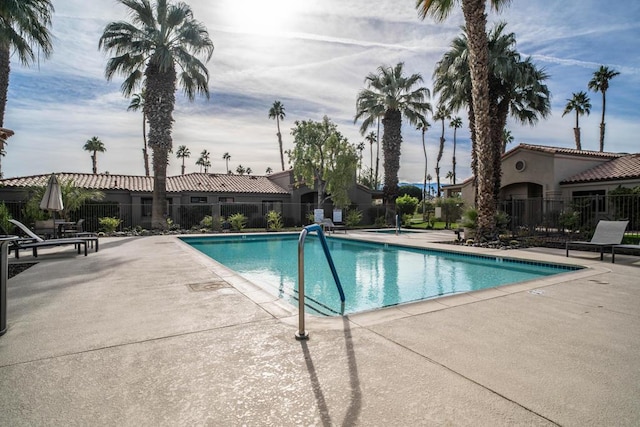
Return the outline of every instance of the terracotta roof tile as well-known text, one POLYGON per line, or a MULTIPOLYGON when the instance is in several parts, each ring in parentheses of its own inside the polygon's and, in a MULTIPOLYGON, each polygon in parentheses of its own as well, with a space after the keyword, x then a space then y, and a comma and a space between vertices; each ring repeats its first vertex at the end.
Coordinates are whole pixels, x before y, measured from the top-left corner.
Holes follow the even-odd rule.
POLYGON ((563 180, 560 184, 592 182, 607 181, 613 181, 631 179, 636 179, 640 178, 640 153, 616 158, 563 180))
POLYGON ((519 149, 525 149, 533 151, 543 152, 553 154, 566 154, 578 156, 596 157, 605 158, 616 158, 626 156, 628 153, 619 153, 605 152, 586 150, 580 150, 568 148, 548 146, 520 143, 520 144, 507 152, 503 156, 507 156, 519 149))
MULTIPOLYGON (((290 194, 287 190, 279 186, 264 176, 234 175, 195 173, 190 174, 167 177, 167 191, 171 193, 192 192, 241 193, 268 194, 290 194)), ((98 190, 119 190, 135 192, 153 192, 153 177, 106 174, 57 173, 59 180, 65 182, 72 180, 77 187, 98 190)), ((0 180, 0 186, 9 187, 45 186, 50 174, 21 177, 11 178, 0 180)))

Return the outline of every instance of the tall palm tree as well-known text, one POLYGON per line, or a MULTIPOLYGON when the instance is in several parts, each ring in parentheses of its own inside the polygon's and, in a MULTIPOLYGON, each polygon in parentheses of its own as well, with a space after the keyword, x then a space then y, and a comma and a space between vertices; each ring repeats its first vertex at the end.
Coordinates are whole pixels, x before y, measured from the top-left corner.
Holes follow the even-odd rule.
POLYGON ((453 173, 452 171, 448 171, 445 178, 448 179, 449 179, 450 184, 451 183, 453 183, 453 173))
POLYGON ((449 126, 454 129, 453 140, 453 145, 452 168, 452 183, 455 184, 456 182, 456 151, 457 139, 456 141, 457 133, 457 129, 462 127, 462 119, 456 116, 452 118, 449 126))
MULTIPOLYGON (((374 181, 374 175, 373 177, 374 172, 373 157, 373 143, 377 143, 378 139, 376 133, 373 131, 369 132, 365 137, 365 141, 369 142, 370 146, 370 179, 369 181, 371 185, 375 185, 373 189, 377 189, 376 184, 374 181)), ((377 180, 377 175, 376 177, 376 182, 377 180)), ((377 174, 377 170, 375 173, 377 174)))
POLYGON ((416 126, 417 130, 421 131, 423 152, 425 161, 424 175, 422 197, 422 204, 423 220, 426 220, 426 211, 425 207, 427 186, 428 164, 428 159, 426 147, 425 136, 426 132, 431 125, 425 118, 416 126))
POLYGON ((86 141, 83 147, 85 151, 91 152, 92 168, 93 174, 97 174, 97 152, 105 152, 106 148, 103 143, 98 137, 95 136, 90 139, 86 141))
POLYGON ((196 165, 198 165, 201 167, 200 169, 201 173, 204 166, 204 173, 208 173, 208 169, 211 165, 210 158, 210 154, 205 148, 200 154, 200 158, 196 161, 196 165))
MULTIPOLYGON (((144 111, 144 105, 145 91, 143 90, 139 93, 133 94, 131 100, 130 104, 127 109, 129 111, 136 111, 141 110, 142 114, 143 147, 142 151, 145 171, 145 176, 150 176, 148 149, 146 130, 146 115, 144 111)), ((184 166, 183 168, 183 175, 184 173, 184 166)))
POLYGON ((182 159, 181 170, 181 175, 185 175, 185 158, 189 158, 190 156, 190 150, 184 145, 180 145, 177 150, 176 152, 176 156, 178 159, 182 159))
POLYGON ((230 161, 231 157, 228 152, 225 152, 222 157, 223 161, 224 159, 226 163, 226 169, 228 175, 229 173, 229 168, 228 163, 229 165, 229 159, 230 161))
POLYGON ((367 128, 379 114, 380 111, 384 111, 383 123, 383 144, 385 177, 383 191, 386 203, 394 204, 398 193, 398 175, 402 138, 401 131, 402 117, 406 118, 410 124, 415 126, 424 119, 424 114, 431 111, 431 104, 426 101, 430 96, 429 90, 425 87, 414 87, 423 81, 421 74, 416 74, 406 77, 403 72, 404 63, 400 62, 395 67, 385 66, 379 66, 376 73, 370 73, 365 80, 367 87, 358 93, 355 121, 363 117, 365 118, 361 128, 367 128))
POLYGON ((450 113, 448 109, 441 102, 437 107, 437 108, 433 115, 434 121, 441 121, 441 135, 439 141, 439 148, 436 163, 435 171, 436 175, 437 187, 437 197, 441 197, 440 170, 440 162, 442 158, 444 149, 445 140, 444 136, 445 130, 445 120, 450 119, 450 113))
MULTIPOLYGON (((51 0, 1 0, 0 5, 0 128, 4 126, 4 118, 7 100, 10 70, 10 58, 14 53, 21 63, 26 66, 37 61, 41 57, 35 53, 42 53, 43 58, 48 58, 52 51, 52 39, 49 30, 51 26, 54 9, 51 0)), ((0 152, 4 152, 5 141, 0 138, 0 152)), ((0 162, 0 177, 2 177, 1 166, 0 162)))
POLYGON ((281 162, 282 171, 285 171, 284 156, 283 145, 282 141, 282 137, 279 124, 280 120, 283 120, 286 115, 284 106, 281 102, 276 100, 273 104, 269 111, 269 118, 276 120, 277 128, 277 135, 278 139, 281 162))
POLYGON ((503 140, 502 153, 504 154, 506 151, 506 146, 514 141, 514 138, 510 130, 506 129, 503 129, 503 140))
POLYGON ((579 116, 586 114, 590 115, 591 105, 590 100, 586 92, 580 90, 580 92, 572 94, 572 98, 568 99, 564 111, 562 115, 563 117, 574 110, 576 114, 576 121, 574 131, 576 146, 576 150, 582 150, 579 122, 579 116))
POLYGON ((148 0, 117 0, 129 9, 130 22, 123 21, 113 22, 107 25, 99 41, 99 48, 115 55, 108 61, 105 72, 108 81, 117 73, 126 76, 120 88, 125 96, 129 96, 143 83, 146 97, 143 110, 148 119, 149 125, 148 145, 153 151, 154 186, 152 208, 152 228, 166 228, 167 223, 164 217, 166 206, 166 186, 168 155, 172 148, 172 128, 176 89, 179 84, 189 100, 194 100, 197 94, 202 94, 209 98, 208 71, 205 65, 197 56, 202 56, 206 62, 212 57, 214 47, 205 27, 193 18, 192 10, 186 3, 180 2, 173 4, 165 0, 155 0, 153 4, 148 0))
POLYGON ((599 69, 595 71, 592 78, 588 84, 588 89, 593 91, 602 93, 602 116, 600 126, 600 152, 604 152, 605 122, 606 98, 606 92, 609 87, 609 81, 614 77, 620 74, 618 71, 611 69, 607 66, 601 65, 599 69))
MULTIPOLYGON (((461 3, 469 40, 469 66, 472 85, 472 101, 474 118, 474 128, 476 141, 477 167, 478 176, 476 176, 477 189, 476 206, 478 213, 477 235, 481 239, 492 239, 496 233, 496 225, 495 218, 496 206, 493 199, 494 157, 495 148, 491 140, 491 121, 489 99, 489 68, 488 45, 486 30, 486 15, 485 10, 486 0, 417 0, 416 5, 419 15, 423 19, 428 15, 441 22, 453 11, 454 7, 461 3)), ((510 0, 489 0, 492 7, 498 10, 503 5, 508 4, 510 0)))
MULTIPOLYGON (((490 81, 489 102, 492 111, 491 138, 494 145, 493 180, 493 197, 496 204, 500 193, 501 179, 501 156, 504 143, 502 131, 509 115, 521 123, 533 125, 542 117, 546 117, 550 112, 550 96, 548 88, 543 82, 549 77, 544 71, 537 68, 528 57, 523 61, 515 48, 515 34, 503 32, 506 24, 499 22, 489 34, 489 59, 490 81)), ((434 90, 440 94, 440 99, 453 110, 468 107, 472 147, 472 158, 471 165, 474 177, 480 176, 478 169, 476 136, 474 123, 475 117, 472 102, 470 71, 468 65, 468 45, 466 32, 453 41, 451 50, 445 53, 438 63, 434 72, 434 90)))

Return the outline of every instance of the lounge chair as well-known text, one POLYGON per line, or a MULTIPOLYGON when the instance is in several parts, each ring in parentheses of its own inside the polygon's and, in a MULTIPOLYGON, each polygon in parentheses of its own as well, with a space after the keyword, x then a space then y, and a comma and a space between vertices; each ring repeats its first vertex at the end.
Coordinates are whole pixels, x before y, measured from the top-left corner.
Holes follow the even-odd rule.
POLYGON ((12 242, 12 248, 15 249, 15 257, 19 259, 19 250, 24 249, 31 249, 34 257, 37 257, 37 249, 44 247, 52 247, 66 245, 74 245, 77 249, 78 254, 80 254, 81 246, 84 246, 84 255, 87 256, 87 245, 95 243, 95 251, 98 252, 98 237, 96 236, 52 239, 44 240, 19 221, 11 219, 9 221, 23 231, 28 237, 24 239, 20 239, 12 242))
POLYGON ((569 257, 569 247, 594 247, 600 249, 600 260, 603 261, 604 250, 607 248, 611 248, 612 255, 614 246, 619 245, 622 241, 628 222, 629 221, 608 221, 600 220, 597 225, 593 236, 590 241, 566 241, 566 256, 569 257))
POLYGON ((329 218, 324 218, 320 224, 326 232, 331 233, 329 232, 334 232, 338 230, 342 230, 346 233, 347 230, 345 225, 339 224, 334 224, 332 220, 329 218))
POLYGON ((614 245, 612 249, 612 263, 615 263, 615 258, 616 250, 620 249, 633 251, 640 252, 640 245, 636 244, 637 245, 631 244, 623 244, 619 245, 614 245))

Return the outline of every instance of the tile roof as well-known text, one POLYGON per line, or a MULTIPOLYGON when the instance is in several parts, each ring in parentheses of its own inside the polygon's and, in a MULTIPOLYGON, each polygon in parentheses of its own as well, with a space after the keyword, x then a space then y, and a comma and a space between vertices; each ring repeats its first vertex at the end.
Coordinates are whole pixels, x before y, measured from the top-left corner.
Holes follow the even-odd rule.
MULTIPOLYGON (((167 177, 167 192, 173 193, 192 192, 241 193, 268 194, 290 194, 288 190, 281 187, 264 176, 191 173, 184 175, 167 177)), ((59 180, 65 182, 72 180, 77 187, 98 190, 119 190, 135 192, 153 192, 153 178, 144 176, 119 175, 109 174, 63 173, 57 173, 59 180)), ((18 187, 45 186, 50 174, 11 178, 0 180, 0 187, 18 187)))
POLYGON ((640 179, 640 153, 627 155, 623 157, 616 158, 563 180, 560 184, 595 182, 608 181, 614 181, 632 179, 640 179))
POLYGON ((521 143, 504 154, 503 157, 508 156, 517 150, 522 149, 547 153, 552 154, 564 154, 568 155, 592 157, 607 158, 616 158, 626 156, 628 153, 619 153, 605 152, 586 150, 580 150, 568 148, 548 146, 521 143))

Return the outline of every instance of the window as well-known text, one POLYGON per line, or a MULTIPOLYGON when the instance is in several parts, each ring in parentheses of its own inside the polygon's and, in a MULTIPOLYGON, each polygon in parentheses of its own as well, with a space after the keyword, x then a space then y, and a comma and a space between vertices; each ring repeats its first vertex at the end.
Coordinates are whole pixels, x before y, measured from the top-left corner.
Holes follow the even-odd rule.
POLYGON ((153 199, 151 198, 142 198, 141 201, 141 214, 143 218, 146 217, 151 217, 152 215, 152 205, 153 199))
POLYGON ((208 201, 206 196, 202 197, 198 196, 192 196, 190 199, 190 203, 193 204, 206 204, 208 201))
POLYGON ((221 203, 234 203, 234 198, 232 197, 219 197, 218 200, 221 203))

